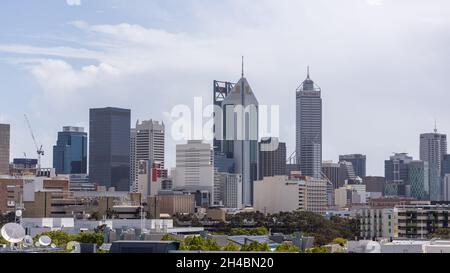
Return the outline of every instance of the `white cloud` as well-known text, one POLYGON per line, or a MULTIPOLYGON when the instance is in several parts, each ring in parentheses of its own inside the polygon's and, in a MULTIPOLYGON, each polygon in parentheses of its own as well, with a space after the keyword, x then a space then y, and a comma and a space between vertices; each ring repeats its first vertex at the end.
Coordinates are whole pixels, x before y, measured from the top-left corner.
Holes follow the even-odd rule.
POLYGON ((67 5, 72 6, 80 6, 81 4, 81 0, 66 0, 67 5))
POLYGON ((366 2, 368 5, 375 6, 381 6, 383 4, 383 0, 366 0, 366 2))

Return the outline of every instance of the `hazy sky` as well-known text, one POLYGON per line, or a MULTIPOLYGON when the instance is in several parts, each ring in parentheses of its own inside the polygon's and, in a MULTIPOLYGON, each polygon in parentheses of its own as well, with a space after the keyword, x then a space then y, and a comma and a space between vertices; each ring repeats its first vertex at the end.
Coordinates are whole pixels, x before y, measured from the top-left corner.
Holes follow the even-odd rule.
MULTIPOLYGON (((170 121, 165 113, 178 104, 193 105, 193 96, 201 96, 209 103, 212 99, 212 80, 238 81, 241 55, 246 57, 246 76, 261 104, 278 104, 281 109, 281 140, 287 142, 289 154, 295 148, 295 90, 305 77, 307 64, 311 66, 311 76, 323 90, 324 116, 324 160, 337 160, 339 153, 365 153, 368 159, 368 174, 381 176, 384 172, 384 160, 394 152, 408 152, 417 158, 419 149, 419 134, 433 131, 435 118, 440 132, 450 132, 449 82, 450 78, 450 0, 313 0, 307 1, 291 0, 154 0, 66 0, 38 1, 15 0, 2 3, 0 14, 0 121, 12 124, 11 141, 12 157, 35 156, 35 150, 23 116, 28 114, 36 135, 45 147, 44 165, 51 166, 52 150, 58 129, 66 125, 79 125, 88 128, 88 109, 92 107, 116 106, 132 109, 132 124, 138 119, 164 119, 170 132, 170 121)), ((174 143, 168 135, 166 154, 168 165, 174 166, 174 143)))

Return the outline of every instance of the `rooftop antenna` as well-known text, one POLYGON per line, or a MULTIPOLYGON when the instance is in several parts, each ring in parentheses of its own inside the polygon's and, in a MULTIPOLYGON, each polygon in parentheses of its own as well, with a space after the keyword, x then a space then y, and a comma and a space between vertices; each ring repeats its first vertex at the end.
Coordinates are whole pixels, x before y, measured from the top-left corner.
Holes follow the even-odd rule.
POLYGON ((434 132, 437 133, 438 132, 437 125, 437 121, 435 118, 435 127, 434 132))
POLYGON ((307 79, 310 79, 310 67, 308 64, 307 69, 307 79))
POLYGON ((244 56, 242 56, 242 71, 241 76, 243 79, 244 75, 244 56))

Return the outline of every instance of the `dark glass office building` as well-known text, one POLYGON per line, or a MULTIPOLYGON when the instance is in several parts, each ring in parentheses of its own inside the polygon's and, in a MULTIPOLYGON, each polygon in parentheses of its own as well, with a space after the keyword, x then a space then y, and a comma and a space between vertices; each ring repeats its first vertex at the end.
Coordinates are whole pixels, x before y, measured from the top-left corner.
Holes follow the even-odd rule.
POLYGON ((55 168, 57 174, 87 174, 87 133, 84 132, 84 128, 80 127, 63 127, 63 131, 58 133, 58 137, 56 145, 53 146, 53 168, 55 168))
POLYGON ((285 175, 287 171, 286 166, 286 144, 282 142, 279 142, 278 138, 263 138, 259 144, 259 179, 261 180, 265 177, 285 175))
POLYGON ((348 155, 343 155, 339 156, 339 161, 346 161, 352 163, 356 176, 358 176, 362 178, 366 176, 366 156, 361 154, 352 154, 348 155))
POLYGON ((100 186, 104 186, 108 188, 115 187, 116 191, 130 191, 130 145, 131 111, 127 109, 113 108, 106 108, 90 109, 89 150, 89 172, 90 182, 100 186))

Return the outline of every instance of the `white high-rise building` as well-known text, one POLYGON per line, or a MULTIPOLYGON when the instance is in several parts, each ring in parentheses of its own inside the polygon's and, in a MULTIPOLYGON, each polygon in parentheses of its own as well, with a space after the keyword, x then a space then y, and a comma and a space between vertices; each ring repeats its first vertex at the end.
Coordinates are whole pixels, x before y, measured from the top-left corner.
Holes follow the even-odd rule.
POLYGON ((132 181, 132 190, 137 191, 138 161, 149 161, 150 168, 155 162, 163 168, 164 168, 165 156, 165 128, 164 124, 154 120, 148 120, 136 123, 136 128, 131 130, 131 157, 132 162, 130 165, 131 170, 130 170, 132 181))
POLYGON ((192 191, 209 191, 213 197, 214 172, 213 172, 212 149, 210 144, 204 143, 200 140, 191 140, 186 144, 177 145, 176 150, 176 167, 173 172, 173 178, 174 188, 176 189, 192 191))

